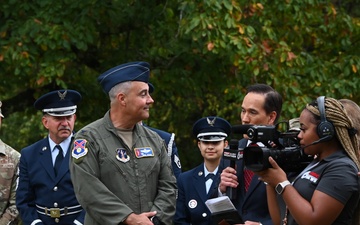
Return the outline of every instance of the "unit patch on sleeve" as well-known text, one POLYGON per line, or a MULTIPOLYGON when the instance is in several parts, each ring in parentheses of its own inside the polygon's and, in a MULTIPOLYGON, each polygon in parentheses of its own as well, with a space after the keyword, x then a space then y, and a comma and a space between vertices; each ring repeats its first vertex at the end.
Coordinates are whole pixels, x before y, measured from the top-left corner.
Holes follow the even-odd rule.
POLYGON ((72 152, 72 157, 74 158, 74 162, 76 163, 80 163, 82 161, 82 157, 84 157, 88 152, 88 150, 85 145, 86 145, 87 141, 84 139, 76 139, 74 142, 74 146, 72 152))

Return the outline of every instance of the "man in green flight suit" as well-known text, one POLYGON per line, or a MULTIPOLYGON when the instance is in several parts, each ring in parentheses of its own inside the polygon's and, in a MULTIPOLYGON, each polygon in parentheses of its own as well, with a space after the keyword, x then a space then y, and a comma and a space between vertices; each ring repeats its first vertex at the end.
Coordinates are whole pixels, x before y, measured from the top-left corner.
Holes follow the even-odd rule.
POLYGON ((80 203, 86 211, 85 225, 116 225, 123 224, 136 225, 140 224, 145 225, 161 224, 168 225, 172 223, 172 219, 175 213, 176 191, 176 180, 173 174, 170 160, 167 154, 164 142, 158 134, 139 124, 139 121, 148 119, 150 105, 154 102, 149 93, 148 79, 150 71, 148 62, 132 62, 117 66, 107 71, 97 78, 104 91, 110 96, 110 110, 100 119, 82 128, 75 136, 72 153, 70 168, 75 193, 80 203))

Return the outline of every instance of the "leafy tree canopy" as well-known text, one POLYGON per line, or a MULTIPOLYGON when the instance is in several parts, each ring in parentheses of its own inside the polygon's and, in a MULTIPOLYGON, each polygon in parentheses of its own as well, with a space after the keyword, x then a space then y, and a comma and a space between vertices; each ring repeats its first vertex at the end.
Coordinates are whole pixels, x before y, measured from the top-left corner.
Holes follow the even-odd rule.
POLYGON ((305 104, 320 95, 338 98, 350 98, 359 104, 360 34, 360 0, 329 1, 323 0, 263 0, 253 1, 210 0, 202 1, 184 0, 152 1, 122 0, 95 0, 61 1, 43 0, 25 1, 4 0, 0 6, 0 84, 0 91, 4 116, 1 138, 18 150, 46 136, 47 131, 41 126, 41 113, 34 110, 33 103, 39 96, 51 90, 62 88, 76 89, 84 96, 78 111, 77 129, 103 116, 109 107, 108 98, 96 81, 97 76, 111 67, 130 61, 147 61, 152 65, 151 82, 155 85, 154 102, 148 124, 177 134, 177 142, 184 169, 190 169, 201 161, 191 130, 193 123, 202 116, 216 115, 226 118, 233 124, 240 124, 239 113, 246 86, 255 83, 267 83, 281 93, 285 100, 282 116, 283 121, 298 116, 305 104))

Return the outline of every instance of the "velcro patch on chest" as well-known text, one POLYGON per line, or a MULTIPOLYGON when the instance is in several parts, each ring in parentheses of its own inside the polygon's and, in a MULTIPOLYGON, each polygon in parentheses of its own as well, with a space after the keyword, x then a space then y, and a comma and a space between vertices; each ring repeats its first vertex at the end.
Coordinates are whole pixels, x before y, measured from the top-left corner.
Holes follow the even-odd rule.
POLYGON ((134 150, 136 158, 153 157, 154 157, 154 152, 151 147, 143 147, 139 148, 135 148, 134 150))

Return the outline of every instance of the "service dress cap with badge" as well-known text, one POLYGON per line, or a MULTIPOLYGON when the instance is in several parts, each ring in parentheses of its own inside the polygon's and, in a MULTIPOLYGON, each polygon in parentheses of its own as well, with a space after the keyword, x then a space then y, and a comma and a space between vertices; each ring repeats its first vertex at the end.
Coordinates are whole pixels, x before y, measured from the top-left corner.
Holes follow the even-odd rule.
POLYGON ((104 92, 108 94, 111 89, 111 88, 120 83, 128 81, 139 81, 143 82, 148 83, 149 79, 150 71, 150 67, 149 63, 140 61, 136 61, 138 62, 131 62, 123 64, 120 65, 110 69, 105 72, 98 77, 97 80, 100 84, 101 85, 104 92))
POLYGON ((4 118, 3 114, 2 113, 1 106, 2 108, 2 102, 0 100, 0 117, 4 118))
POLYGON ((56 90, 43 95, 35 101, 34 106, 37 109, 52 116, 67 116, 72 115, 76 113, 77 105, 77 104, 81 99, 82 98, 80 93, 74 90, 56 90))
POLYGON ((199 119, 193 126, 193 134, 199 139, 197 140, 210 142, 211 141, 220 141, 226 139, 231 133, 231 124, 226 120, 220 117, 213 116, 210 116, 199 119))

